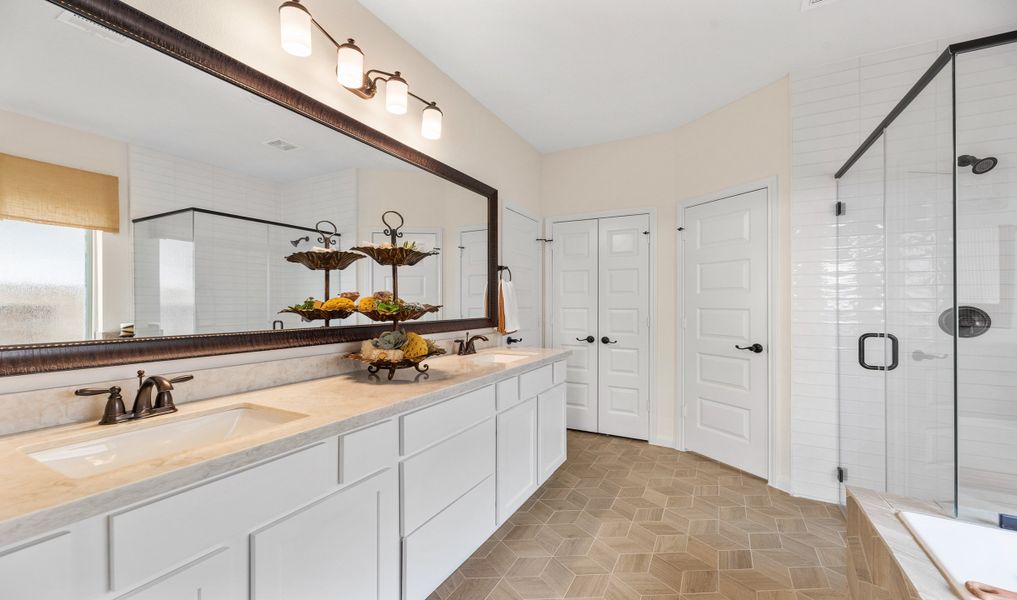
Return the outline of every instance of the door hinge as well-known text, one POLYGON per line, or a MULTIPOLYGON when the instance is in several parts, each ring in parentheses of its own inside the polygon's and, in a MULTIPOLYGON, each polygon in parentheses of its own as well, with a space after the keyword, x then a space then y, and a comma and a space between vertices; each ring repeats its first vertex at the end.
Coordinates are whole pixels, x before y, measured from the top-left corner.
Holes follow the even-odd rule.
POLYGON ((836 475, 838 482, 842 483, 846 481, 847 477, 847 468, 837 466, 836 471, 836 475))
POLYGON ((842 201, 837 201, 835 204, 835 216, 841 216, 846 214, 846 204, 842 201))

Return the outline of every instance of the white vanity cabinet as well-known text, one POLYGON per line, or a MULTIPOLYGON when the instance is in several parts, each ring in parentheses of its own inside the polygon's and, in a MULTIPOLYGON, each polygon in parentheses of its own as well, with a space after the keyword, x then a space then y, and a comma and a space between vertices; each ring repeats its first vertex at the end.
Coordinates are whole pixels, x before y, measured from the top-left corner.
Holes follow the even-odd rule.
POLYGON ((532 397, 498 414, 497 419, 498 436, 497 441, 497 511, 499 524, 503 523, 533 492, 539 486, 537 463, 538 414, 537 409, 537 397, 532 397))
POLYGON ((398 529, 394 519, 397 500, 394 471, 387 471, 335 492, 252 533, 250 537, 251 585, 250 596, 251 600, 287 600, 295 598, 362 598, 366 599, 399 598, 398 529))
POLYGON ((74 585, 73 552, 71 533, 67 531, 60 531, 0 552, 0 598, 6 599, 29 598, 36 600, 61 600, 72 597, 71 591, 74 585))
POLYGON ((223 599, 239 597, 239 591, 234 587, 235 581, 232 570, 230 549, 223 547, 203 556, 191 563, 151 582, 123 596, 119 596, 118 600, 142 600, 223 599))
POLYGON ((504 523, 554 472, 566 459, 565 394, 564 383, 565 361, 551 364, 498 383, 498 458, 497 473, 498 525, 504 523))
POLYGON ((565 399, 562 363, 545 365, 359 429, 321 440, 236 470, 178 488, 0 550, 0 599, 65 600, 221 600, 288 600, 296 598, 347 598, 359 600, 424 600, 474 552, 565 460, 565 399))

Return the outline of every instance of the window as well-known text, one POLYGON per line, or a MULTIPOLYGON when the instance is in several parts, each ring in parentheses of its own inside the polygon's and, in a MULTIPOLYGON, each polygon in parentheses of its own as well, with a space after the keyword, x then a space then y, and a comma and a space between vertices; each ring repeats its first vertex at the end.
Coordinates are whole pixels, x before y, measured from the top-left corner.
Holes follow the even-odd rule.
POLYGON ((88 339, 92 338, 92 262, 93 234, 91 230, 0 219, 0 345, 40 343, 88 339))

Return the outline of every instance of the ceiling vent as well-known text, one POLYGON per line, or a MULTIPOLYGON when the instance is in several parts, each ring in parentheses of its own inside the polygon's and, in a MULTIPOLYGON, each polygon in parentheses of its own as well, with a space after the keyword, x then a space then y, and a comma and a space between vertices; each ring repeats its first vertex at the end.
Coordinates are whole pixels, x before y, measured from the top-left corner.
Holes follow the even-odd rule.
POLYGON ((129 40, 124 36, 105 27, 69 11, 63 10, 57 17, 57 21, 63 23, 83 32, 89 33, 105 41, 118 45, 123 46, 127 44, 129 40))
POLYGON ((265 142, 265 144, 276 149, 286 152, 298 149, 298 146, 278 138, 265 142))
POLYGON ((802 0, 801 10, 804 11, 825 6, 832 3, 837 0, 802 0))

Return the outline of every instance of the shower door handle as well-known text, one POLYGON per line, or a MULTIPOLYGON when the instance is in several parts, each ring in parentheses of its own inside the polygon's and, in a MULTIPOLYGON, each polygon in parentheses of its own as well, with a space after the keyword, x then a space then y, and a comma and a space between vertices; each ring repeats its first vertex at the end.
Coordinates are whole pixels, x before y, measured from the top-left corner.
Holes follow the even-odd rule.
POLYGON ((896 369, 899 364, 899 342, 897 337, 891 334, 883 333, 865 333, 860 336, 858 342, 858 362, 864 369, 871 370, 890 371, 896 369), (865 359, 865 342, 870 338, 888 338, 891 342, 891 361, 889 365, 883 366, 869 365, 865 359))

